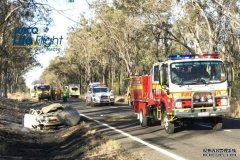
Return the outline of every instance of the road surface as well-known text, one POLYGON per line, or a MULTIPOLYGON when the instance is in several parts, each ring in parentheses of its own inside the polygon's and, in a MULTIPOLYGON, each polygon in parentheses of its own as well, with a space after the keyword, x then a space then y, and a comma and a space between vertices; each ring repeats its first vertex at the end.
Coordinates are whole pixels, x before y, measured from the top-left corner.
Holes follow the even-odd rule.
POLYGON ((130 107, 122 103, 118 103, 114 106, 98 106, 94 107, 86 106, 86 103, 74 100, 70 100, 69 103, 78 109, 79 113, 91 119, 92 120, 88 120, 94 124, 99 132, 106 136, 116 140, 126 149, 132 153, 140 156, 144 159, 150 160, 173 159, 240 159, 240 119, 224 119, 223 124, 223 130, 214 132, 208 124, 198 123, 185 129, 177 128, 175 134, 167 134, 159 124, 149 127, 141 127, 137 119, 137 116, 130 107), (213 152, 204 152, 205 150, 211 149, 213 152), (212 149, 220 149, 214 151, 212 149), (223 151, 222 149, 228 149, 223 151), (214 153, 214 155, 210 154, 214 153))

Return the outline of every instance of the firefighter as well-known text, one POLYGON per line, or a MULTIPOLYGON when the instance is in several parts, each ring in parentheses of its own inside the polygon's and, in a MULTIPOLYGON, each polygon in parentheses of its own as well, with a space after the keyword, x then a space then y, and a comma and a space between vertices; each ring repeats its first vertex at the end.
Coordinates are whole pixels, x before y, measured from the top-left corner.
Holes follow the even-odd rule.
POLYGON ((63 102, 67 102, 67 99, 69 95, 69 91, 66 89, 64 89, 63 94, 63 102))
POLYGON ((56 92, 57 99, 60 100, 62 96, 62 92, 61 89, 57 89, 56 92))
POLYGON ((55 100, 56 96, 54 87, 51 87, 51 100, 55 100))

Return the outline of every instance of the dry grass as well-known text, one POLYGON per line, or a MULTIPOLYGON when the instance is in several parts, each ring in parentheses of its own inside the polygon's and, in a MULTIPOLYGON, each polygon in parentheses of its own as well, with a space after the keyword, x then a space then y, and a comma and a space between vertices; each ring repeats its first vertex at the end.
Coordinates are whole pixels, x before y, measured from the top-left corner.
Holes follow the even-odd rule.
POLYGON ((115 102, 125 102, 126 103, 128 101, 127 96, 123 95, 121 96, 115 96, 115 102))
POLYGON ((143 159, 142 156, 138 157, 125 151, 116 141, 112 140, 107 140, 101 144, 93 149, 87 152, 85 158, 83 159, 89 160, 93 160, 97 159, 98 160, 102 159, 107 160, 134 160, 143 159))
POLYGON ((28 100, 31 99, 30 95, 27 93, 21 92, 17 92, 12 94, 8 93, 8 98, 17 100, 22 101, 28 100))
POLYGON ((240 100, 232 100, 231 103, 230 116, 236 118, 240 118, 240 100))
POLYGON ((94 129, 92 130, 88 130, 88 131, 84 136, 94 135, 96 132, 96 130, 94 129))
POLYGON ((80 126, 84 127, 85 128, 90 128, 90 124, 84 121, 83 120, 80 124, 80 126))
MULTIPOLYGON (((4 105, 0 105, 1 112, 0 113, 1 120, 0 127, 0 136, 2 141, 0 141, 0 158, 2 154, 6 155, 7 159, 10 157, 9 159, 14 156, 18 159, 36 159, 37 156, 39 160, 40 159, 86 159, 91 160, 100 159, 135 160, 139 159, 139 155, 137 159, 133 154, 132 154, 123 149, 116 141, 105 138, 104 135, 97 131, 92 124, 87 121, 83 121, 79 124, 75 126, 61 127, 57 130, 43 130, 40 132, 34 130, 30 130, 22 127, 21 123, 25 109, 32 107, 34 103, 28 106, 21 102, 15 100, 5 99, 0 101, 4 105), (50 149, 51 152, 46 155, 50 149), (40 149, 43 152, 39 152, 40 149)), ((25 98, 24 94, 15 94, 10 97, 16 99, 21 99, 25 98)))

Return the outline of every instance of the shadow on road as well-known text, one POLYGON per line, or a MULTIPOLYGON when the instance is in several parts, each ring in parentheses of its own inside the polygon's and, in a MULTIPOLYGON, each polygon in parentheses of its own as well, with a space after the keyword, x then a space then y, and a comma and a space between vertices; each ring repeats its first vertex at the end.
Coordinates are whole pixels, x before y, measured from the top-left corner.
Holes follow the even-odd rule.
MULTIPOLYGON (((196 131, 200 130, 205 131, 212 130, 212 127, 210 123, 207 123, 197 122, 193 124, 193 125, 185 127, 178 127, 176 128, 176 132, 174 133, 181 132, 187 130, 196 130, 196 131)), ((240 119, 234 118, 224 118, 223 121, 223 129, 222 127, 223 131, 225 129, 240 129, 240 119)))
POLYGON ((223 129, 240 129, 240 119, 238 118, 239 119, 235 118, 227 118, 223 120, 223 129))

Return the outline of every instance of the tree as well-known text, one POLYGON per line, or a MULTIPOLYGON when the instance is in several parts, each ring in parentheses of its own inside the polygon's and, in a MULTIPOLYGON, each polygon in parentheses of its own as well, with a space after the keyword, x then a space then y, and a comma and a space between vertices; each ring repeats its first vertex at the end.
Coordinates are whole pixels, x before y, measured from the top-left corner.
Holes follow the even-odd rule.
POLYGON ((21 0, 13 1, 4 0, 0 2, 1 9, 0 12, 0 17, 2 17, 0 20, 0 80, 0 95, 1 97, 3 92, 5 98, 7 97, 7 93, 10 88, 10 92, 15 92, 18 88, 19 80, 22 79, 23 74, 27 72, 30 68, 35 66, 38 64, 34 57, 38 52, 34 52, 29 49, 25 48, 15 48, 12 44, 12 37, 15 27, 30 26, 34 25, 38 22, 42 22, 46 26, 50 24, 51 20, 47 15, 49 14, 49 10, 43 6, 45 5, 34 1, 25 0, 21 0))

